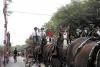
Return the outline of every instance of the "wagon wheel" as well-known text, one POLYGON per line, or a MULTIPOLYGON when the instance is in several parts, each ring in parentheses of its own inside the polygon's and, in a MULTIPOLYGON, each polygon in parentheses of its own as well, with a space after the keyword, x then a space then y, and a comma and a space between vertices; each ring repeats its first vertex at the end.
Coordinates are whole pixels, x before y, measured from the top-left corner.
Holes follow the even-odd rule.
POLYGON ((96 57, 96 67, 100 67, 100 48, 99 50, 96 57))

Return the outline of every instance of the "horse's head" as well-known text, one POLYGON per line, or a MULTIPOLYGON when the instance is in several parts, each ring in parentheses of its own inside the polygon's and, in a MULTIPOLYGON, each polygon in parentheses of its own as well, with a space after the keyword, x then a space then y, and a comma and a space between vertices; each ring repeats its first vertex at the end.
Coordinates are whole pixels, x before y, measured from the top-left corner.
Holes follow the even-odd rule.
POLYGON ((42 43, 40 44, 45 45, 47 44, 47 40, 45 36, 42 40, 42 43))
POLYGON ((47 42, 47 44, 52 44, 52 38, 47 36, 46 38, 47 42))
POLYGON ((64 31, 63 36, 64 39, 67 39, 68 33, 67 31, 64 31))

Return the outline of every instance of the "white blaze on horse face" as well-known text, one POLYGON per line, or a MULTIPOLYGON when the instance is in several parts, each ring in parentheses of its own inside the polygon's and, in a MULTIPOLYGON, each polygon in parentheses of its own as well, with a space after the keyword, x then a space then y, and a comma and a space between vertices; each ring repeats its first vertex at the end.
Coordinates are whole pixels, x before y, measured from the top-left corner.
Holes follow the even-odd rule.
POLYGON ((67 39, 67 32, 64 32, 63 37, 65 39, 67 39))
POLYGON ((68 45, 67 42, 68 41, 64 39, 63 44, 63 49, 66 49, 68 45))
POLYGON ((68 36, 67 32, 64 32, 63 37, 64 38, 63 45, 63 49, 66 49, 68 45, 67 40, 68 36))
POLYGON ((49 42, 50 38, 50 37, 47 36, 46 38, 47 40, 47 44, 51 44, 50 40, 49 42))

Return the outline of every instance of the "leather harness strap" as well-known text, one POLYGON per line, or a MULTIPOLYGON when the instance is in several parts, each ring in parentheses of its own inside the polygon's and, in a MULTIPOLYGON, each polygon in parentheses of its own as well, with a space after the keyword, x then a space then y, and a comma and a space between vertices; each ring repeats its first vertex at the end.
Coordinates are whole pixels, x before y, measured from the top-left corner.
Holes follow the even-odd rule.
POLYGON ((87 41, 91 39, 91 38, 92 37, 88 38, 83 42, 81 44, 76 50, 75 53, 73 60, 74 61, 77 55, 81 50, 83 47, 87 42, 87 41))
MULTIPOLYGON (((92 49, 89 55, 88 64, 89 65, 90 64, 91 65, 91 61, 94 62, 95 62, 96 58, 96 56, 98 52, 100 49, 100 41, 96 42, 96 40, 99 40, 94 37, 90 37, 88 38, 84 41, 82 42, 80 46, 79 45, 75 52, 73 59, 73 63, 75 59, 78 54, 79 54, 81 50, 89 40, 94 41, 98 44, 94 47, 92 49), (95 53, 95 57, 94 55, 95 53)), ((87 66, 90 67, 91 67, 91 66, 87 66)), ((93 63, 92 64, 93 66, 93 63)))
MULTIPOLYGON (((100 43, 97 42, 97 45, 94 47, 92 49, 89 55, 88 64, 89 65, 92 65, 90 64, 95 65, 96 58, 97 54, 100 49, 100 43)), ((89 66, 89 67, 90 67, 91 66, 89 66)))

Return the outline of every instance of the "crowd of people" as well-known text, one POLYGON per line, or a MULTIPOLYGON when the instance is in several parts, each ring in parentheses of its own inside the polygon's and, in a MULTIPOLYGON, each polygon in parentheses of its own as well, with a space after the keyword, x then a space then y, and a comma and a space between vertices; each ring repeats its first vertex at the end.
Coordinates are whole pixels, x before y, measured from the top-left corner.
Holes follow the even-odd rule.
POLYGON ((92 37, 90 36, 95 37, 96 37, 100 36, 100 27, 95 27, 89 28, 85 27, 82 29, 78 29, 80 28, 76 29, 76 36, 77 38, 82 37, 92 37))
POLYGON ((46 31, 45 32, 44 28, 38 29, 40 28, 34 27, 34 31, 32 33, 33 42, 36 44, 40 45, 41 44, 43 39, 46 38, 50 40, 48 41, 51 41, 53 36, 54 36, 54 32, 50 29, 46 31))

